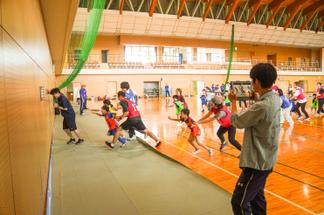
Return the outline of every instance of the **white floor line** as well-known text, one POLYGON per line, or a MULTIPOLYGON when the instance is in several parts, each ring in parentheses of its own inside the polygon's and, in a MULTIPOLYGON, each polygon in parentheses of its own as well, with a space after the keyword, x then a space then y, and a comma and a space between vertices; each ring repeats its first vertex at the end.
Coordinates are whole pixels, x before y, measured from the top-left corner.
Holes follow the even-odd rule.
MULTIPOLYGON (((221 170, 226 173, 235 177, 236 178, 240 177, 239 176, 221 167, 198 156, 196 156, 186 150, 183 149, 173 144, 169 143, 164 140, 162 144, 165 143, 173 147, 178 149, 179 150, 183 151, 192 156, 214 167, 221 170)), ((300 205, 285 198, 266 189, 265 188, 265 192, 269 193, 269 194, 274 196, 296 207, 310 214, 315 215, 316 215, 316 213, 300 205)))

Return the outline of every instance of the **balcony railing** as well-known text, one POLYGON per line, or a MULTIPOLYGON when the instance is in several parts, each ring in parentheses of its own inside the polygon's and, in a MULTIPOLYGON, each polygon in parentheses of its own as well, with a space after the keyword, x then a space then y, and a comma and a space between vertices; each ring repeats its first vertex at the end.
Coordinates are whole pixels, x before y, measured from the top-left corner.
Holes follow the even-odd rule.
MULTIPOLYGON (((177 56, 173 56, 172 58, 163 56, 156 56, 156 62, 150 62, 151 59, 141 59, 141 61, 126 61, 124 56, 118 55, 109 55, 106 63, 101 62, 101 55, 90 55, 84 67, 86 69, 184 69, 207 70, 226 70, 228 66, 228 62, 211 62, 209 61, 205 62, 201 62, 197 59, 193 59, 189 61, 186 59, 181 59, 177 56), (162 59, 168 59, 167 62, 162 59)), ((232 70, 250 70, 252 66, 258 63, 266 63, 264 62, 274 63, 278 70, 289 71, 301 71, 320 72, 321 70, 318 62, 310 62, 282 61, 272 62, 265 59, 254 59, 234 58, 232 64, 232 70)), ((71 69, 75 66, 77 57, 73 56, 69 56, 68 59, 72 59, 65 63, 65 69, 71 69)))

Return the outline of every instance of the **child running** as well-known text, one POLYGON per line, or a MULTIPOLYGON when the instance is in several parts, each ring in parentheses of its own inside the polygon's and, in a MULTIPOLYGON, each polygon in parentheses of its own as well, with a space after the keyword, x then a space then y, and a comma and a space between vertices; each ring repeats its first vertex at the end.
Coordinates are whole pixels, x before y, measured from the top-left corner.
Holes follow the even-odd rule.
POLYGON ((210 122, 214 120, 217 120, 220 125, 220 126, 218 130, 217 135, 221 141, 220 151, 222 151, 225 146, 227 145, 227 141, 225 140, 224 135, 227 131, 228 133, 229 142, 236 148, 241 151, 241 146, 237 140, 235 138, 236 132, 236 128, 232 125, 231 124, 231 113, 226 106, 223 105, 223 102, 221 97, 219 96, 215 96, 215 97, 211 99, 210 106, 211 104, 211 110, 197 122, 200 124, 202 124, 210 122), (209 117, 214 113, 214 117, 210 118, 209 117))
POLYGON ((279 96, 281 100, 281 105, 280 120, 280 124, 283 124, 285 120, 287 120, 291 128, 294 124, 294 123, 290 114, 292 106, 292 105, 288 99, 287 99, 282 90, 283 89, 277 88, 278 96, 279 96))
POLYGON ((135 130, 143 132, 145 135, 151 137, 155 142, 155 147, 158 147, 161 143, 161 142, 151 131, 147 129, 143 122, 141 118, 141 115, 135 104, 131 101, 125 98, 125 92, 119 90, 118 95, 118 99, 120 102, 119 104, 122 108, 123 114, 120 116, 116 116, 116 117, 119 121, 120 126, 119 126, 114 135, 112 142, 106 142, 106 143, 110 148, 114 148, 114 144, 115 145, 122 130, 129 130, 130 128, 134 128, 135 130))
MULTIPOLYGON (((173 97, 173 102, 175 106, 176 113, 177 119, 180 119, 180 115, 182 110, 185 109, 183 102, 182 102, 178 100, 178 97, 179 96, 175 95, 173 97)), ((178 126, 182 124, 180 123, 178 123, 178 126)))
POLYGON ((311 108, 311 112, 312 114, 316 114, 318 106, 318 101, 317 96, 318 95, 314 94, 312 96, 311 108))
MULTIPOLYGON (((100 113, 96 113, 100 116, 104 116, 109 129, 107 133, 108 136, 114 136, 118 128, 118 124, 115 119, 116 112, 111 111, 113 110, 111 106, 107 105, 103 105, 101 109, 101 115, 100 113)), ((120 132, 120 136, 117 138, 118 140, 121 144, 121 146, 124 146, 126 143, 126 139, 122 137, 122 135, 120 132)), ((107 141, 105 141, 106 145, 107 145, 110 143, 107 141)))
POLYGON ((198 145, 205 149, 206 149, 209 154, 209 156, 212 156, 213 154, 213 150, 205 145, 199 142, 198 138, 196 137, 200 136, 201 132, 199 127, 197 123, 189 116, 190 114, 190 110, 188 109, 183 109, 181 112, 180 119, 174 119, 169 116, 168 119, 174 121, 178 121, 185 122, 188 127, 191 131, 188 141, 195 149, 196 150, 192 153, 195 155, 196 155, 202 151, 196 146, 198 145), (197 144, 197 145, 195 144, 196 142, 197 144))
POLYGON ((188 108, 188 106, 185 100, 183 95, 182 94, 182 89, 178 88, 176 90, 176 94, 178 98, 178 101, 182 102, 184 106, 184 108, 188 108))

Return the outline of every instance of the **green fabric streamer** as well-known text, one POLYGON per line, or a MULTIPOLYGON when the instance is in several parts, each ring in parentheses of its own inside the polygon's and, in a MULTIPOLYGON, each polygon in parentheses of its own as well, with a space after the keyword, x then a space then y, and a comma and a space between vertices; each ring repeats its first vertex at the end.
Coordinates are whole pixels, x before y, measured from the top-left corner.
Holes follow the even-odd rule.
POLYGON ((81 47, 81 52, 80 56, 75 65, 71 73, 67 78, 65 81, 60 84, 59 88, 62 89, 70 85, 80 72, 88 58, 89 55, 94 45, 98 31, 105 5, 106 1, 107 0, 92 0, 92 5, 90 12, 90 16, 87 24, 87 28, 83 37, 81 47))
POLYGON ((231 70, 233 58, 234 46, 234 23, 232 26, 231 36, 230 47, 229 56, 229 60, 227 72, 225 84, 226 83, 229 81, 229 78, 231 70))

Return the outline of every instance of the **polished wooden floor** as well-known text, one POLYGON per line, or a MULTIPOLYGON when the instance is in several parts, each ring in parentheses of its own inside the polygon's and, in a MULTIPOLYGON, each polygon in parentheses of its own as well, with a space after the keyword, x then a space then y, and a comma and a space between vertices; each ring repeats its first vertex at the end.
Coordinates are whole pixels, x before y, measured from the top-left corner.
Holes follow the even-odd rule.
MULTIPOLYGON (((290 128, 285 124, 282 129, 280 139, 279 157, 273 173, 270 175, 266 185, 266 195, 268 202, 268 208, 269 214, 287 214, 291 215, 298 214, 318 214, 324 212, 324 120, 324 116, 316 118, 313 116, 310 122, 295 122, 294 128, 290 128)), ((148 128, 158 135, 164 142, 158 150, 162 153, 186 166, 229 192, 233 191, 237 179, 240 173, 238 156, 240 152, 230 145, 222 152, 219 151, 220 142, 216 135, 218 127, 217 122, 212 123, 201 126, 202 130, 201 140, 210 147, 214 148, 215 153, 213 157, 209 157, 205 150, 197 156, 192 155, 193 149, 186 141, 189 134, 187 129, 177 127, 176 123, 167 119, 168 116, 174 116, 175 112, 174 107, 171 107, 172 103, 165 99, 144 99, 140 101, 142 117, 148 128)), ((198 119, 201 115, 200 105, 196 98, 187 99, 194 119, 198 119)), ((238 130, 237 135, 237 139, 242 143, 243 135, 243 130, 238 130)))

